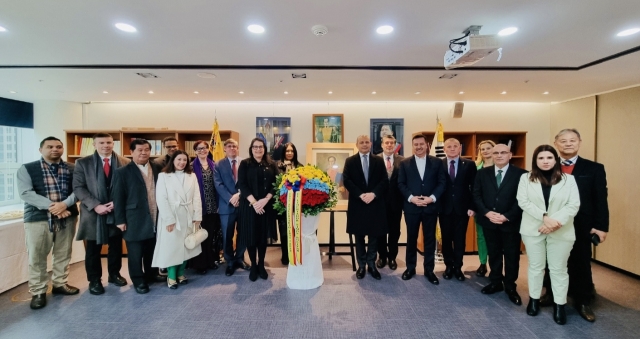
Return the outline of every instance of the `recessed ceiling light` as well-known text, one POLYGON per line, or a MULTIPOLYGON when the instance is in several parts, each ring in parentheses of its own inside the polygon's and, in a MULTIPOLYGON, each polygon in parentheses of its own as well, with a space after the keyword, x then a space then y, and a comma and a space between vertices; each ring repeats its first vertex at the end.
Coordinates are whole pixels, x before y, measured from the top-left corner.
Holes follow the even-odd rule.
POLYGON ((328 94, 333 94, 333 92, 331 91, 329 91, 328 94))
POLYGON ((503 94, 503 95, 508 93, 505 91, 504 91, 500 93, 503 94))
POLYGON ((289 94, 288 91, 284 91, 284 94, 289 94))
POLYGON ((464 94, 464 91, 460 91, 459 94, 464 94))
POLYGON ((518 29, 517 27, 510 27, 508 28, 503 29, 497 33, 501 36, 507 36, 515 33, 519 30, 518 29))
POLYGON ((549 93, 550 92, 547 91, 543 92, 543 95, 548 95, 549 93))
POLYGON ((374 95, 378 92, 375 91, 373 91, 372 94, 374 95))
POLYGON ((264 33, 265 30, 263 26, 257 25, 249 25, 247 28, 250 32, 258 34, 263 33, 264 33))
POLYGON ((640 28, 631 28, 633 29, 628 29, 620 32, 616 35, 618 36, 627 36, 635 34, 639 32, 640 32, 640 28))
POLYGON ((103 91, 103 94, 107 94, 110 92, 106 91, 103 91))
POLYGON ((417 95, 421 94, 422 93, 418 91, 418 92, 413 93, 417 95))
POLYGON ((18 93, 17 92, 12 90, 10 91, 9 92, 9 93, 14 94, 18 93))
POLYGON ((7 29, 1 26, 0 27, 0 32, 4 32, 8 30, 7 29))
POLYGON ((152 91, 147 92, 150 94, 154 94, 154 92, 152 91))
POLYGON ((393 32, 394 28, 393 27, 388 25, 384 25, 377 28, 376 32, 379 34, 388 34, 392 32, 393 32))
POLYGON ((199 92, 197 91, 192 92, 195 94, 199 94, 199 92))
POLYGON ((135 32, 138 30, 133 26, 128 24, 122 23, 118 23, 114 25, 117 26, 115 27, 123 31, 133 33, 131 32, 135 32))
POLYGON ((197 76, 202 78, 213 79, 211 78, 216 78, 216 75, 212 73, 201 72, 196 74, 198 75, 197 76))
POLYGON ((240 91, 237 93, 241 94, 244 94, 244 91, 240 91))

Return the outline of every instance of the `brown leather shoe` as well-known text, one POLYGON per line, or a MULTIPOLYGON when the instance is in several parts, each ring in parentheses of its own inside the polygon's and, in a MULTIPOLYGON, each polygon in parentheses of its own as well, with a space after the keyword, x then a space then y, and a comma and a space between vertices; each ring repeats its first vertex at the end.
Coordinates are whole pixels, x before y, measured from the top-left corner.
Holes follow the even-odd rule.
POLYGON ((70 295, 74 295, 79 293, 79 289, 75 287, 66 284, 61 286, 55 287, 52 288, 52 294, 70 295))
POLYGON ((590 306, 585 304, 580 304, 575 306, 578 312, 582 318, 589 322, 595 322, 596 318, 594 313, 590 306))

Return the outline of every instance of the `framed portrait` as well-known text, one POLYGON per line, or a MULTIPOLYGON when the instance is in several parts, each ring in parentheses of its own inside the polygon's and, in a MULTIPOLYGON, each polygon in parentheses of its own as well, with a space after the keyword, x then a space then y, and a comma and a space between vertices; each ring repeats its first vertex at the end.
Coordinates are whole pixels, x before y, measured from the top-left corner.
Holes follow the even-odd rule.
POLYGON ((318 143, 342 143, 344 140, 344 121, 343 114, 338 114, 333 113, 329 114, 313 114, 312 117, 313 120, 312 129, 313 142, 318 143))
POLYGON ((382 137, 386 135, 391 135, 395 137, 396 141, 394 148, 394 153, 403 156, 404 146, 403 148, 404 126, 404 119, 400 118, 401 119, 370 119, 370 137, 372 144, 372 153, 376 155, 383 153, 382 142, 382 137))
POLYGON ((308 164, 316 165, 322 170, 326 172, 337 187, 339 205, 346 205, 348 198, 348 191, 345 189, 342 175, 345 162, 348 157, 356 154, 358 150, 355 143, 341 143, 337 144, 319 143, 307 143, 306 158, 308 164))
POLYGON ((291 125, 291 117, 256 117, 256 137, 260 138, 266 142, 268 153, 273 160, 280 160, 283 148, 286 143, 290 141, 291 125))

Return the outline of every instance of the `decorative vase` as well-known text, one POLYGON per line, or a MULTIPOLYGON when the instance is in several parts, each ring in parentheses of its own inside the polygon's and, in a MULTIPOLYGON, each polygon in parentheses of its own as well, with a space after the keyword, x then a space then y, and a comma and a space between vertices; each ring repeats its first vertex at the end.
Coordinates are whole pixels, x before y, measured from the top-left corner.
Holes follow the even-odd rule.
POLYGON ((295 265, 289 264, 286 281, 289 288, 303 290, 316 288, 322 285, 324 280, 323 275, 321 258, 318 240, 317 241, 316 231, 318 227, 319 215, 307 217, 303 215, 301 219, 302 227, 302 265, 295 265))

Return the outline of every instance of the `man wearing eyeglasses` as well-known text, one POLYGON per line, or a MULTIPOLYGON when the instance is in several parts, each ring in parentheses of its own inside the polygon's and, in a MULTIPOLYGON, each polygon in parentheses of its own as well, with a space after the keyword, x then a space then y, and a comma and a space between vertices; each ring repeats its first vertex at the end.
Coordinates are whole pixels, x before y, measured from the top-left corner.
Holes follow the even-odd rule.
POLYGON ((179 149, 178 144, 178 142, 176 138, 172 136, 171 136, 164 138, 162 141, 163 146, 166 152, 166 155, 157 158, 153 161, 154 163, 159 165, 163 168, 164 168, 172 155, 175 151, 179 149))
POLYGON ((521 236, 519 232, 522 213, 516 198, 519 181, 525 170, 509 164, 512 155, 508 145, 498 144, 493 149, 492 157, 494 165, 482 169, 477 172, 473 193, 476 210, 477 222, 482 226, 487 245, 491 271, 489 277, 492 282, 480 291, 484 294, 491 294, 502 291, 506 292, 510 301, 517 305, 521 305, 522 301, 516 290, 516 281, 518 277, 519 268, 521 236), (503 260, 504 262, 504 276, 503 273, 503 260))

